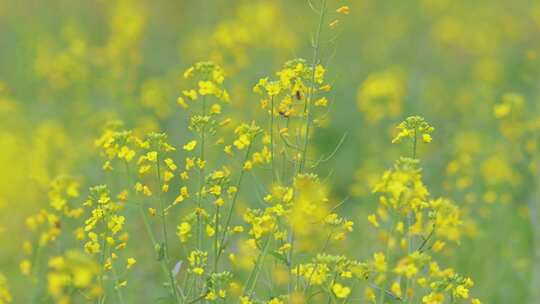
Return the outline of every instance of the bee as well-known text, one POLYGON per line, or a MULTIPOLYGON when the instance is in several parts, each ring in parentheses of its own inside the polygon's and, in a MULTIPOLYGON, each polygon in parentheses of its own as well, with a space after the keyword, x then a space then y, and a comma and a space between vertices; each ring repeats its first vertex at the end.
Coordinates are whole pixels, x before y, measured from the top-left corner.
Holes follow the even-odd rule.
POLYGON ((301 100, 302 98, 302 97, 301 93, 298 89, 295 94, 297 100, 301 100))

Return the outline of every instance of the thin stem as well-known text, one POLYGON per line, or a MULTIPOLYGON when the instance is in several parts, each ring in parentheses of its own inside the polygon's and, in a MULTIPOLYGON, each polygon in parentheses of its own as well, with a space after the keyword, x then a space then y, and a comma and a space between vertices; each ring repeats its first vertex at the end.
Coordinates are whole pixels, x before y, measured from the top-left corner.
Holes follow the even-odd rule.
POLYGON ((120 280, 115 267, 114 268, 114 263, 110 262, 112 263, 111 268, 112 272, 115 278, 116 283, 115 290, 117 294, 119 302, 121 304, 125 303, 124 300, 123 294, 120 285, 119 287, 120 280))
MULTIPOLYGON (((156 238, 152 229, 149 221, 148 216, 144 208, 143 202, 138 204, 140 213, 143 220, 144 226, 147 234, 150 239, 152 246, 154 251, 158 245, 156 238)), ((172 273, 168 268, 168 260, 162 259, 160 263, 162 270, 168 279, 173 296, 174 295, 176 303, 179 303, 176 287, 172 273)), ((132 186, 133 180, 129 168, 129 163, 125 160, 126 173, 128 177, 128 180, 132 186)), ((131 191, 131 185, 128 189, 128 195, 131 191)))
MULTIPOLYGON (((408 241, 407 248, 407 256, 411 256, 410 255, 412 251, 413 243, 413 237, 410 233, 410 231, 412 224, 412 215, 410 211, 407 215, 407 219, 408 233, 407 237, 408 241)), ((414 134, 412 152, 412 158, 416 160, 417 148, 417 130, 415 127, 414 132, 414 134)), ((407 290, 408 290, 410 282, 410 278, 407 277, 405 280, 405 289, 404 300, 408 300, 407 290)))
POLYGON ((219 223, 220 207, 217 203, 216 206, 216 212, 214 224, 214 251, 215 255, 214 262, 214 268, 213 272, 215 273, 218 271, 218 267, 219 247, 219 223))
POLYGON ((417 130, 415 127, 414 132, 413 144, 412 153, 412 158, 415 159, 416 159, 417 149, 417 130))
MULTIPOLYGON (((309 135, 311 127, 311 106, 315 88, 315 74, 316 66, 319 60, 320 46, 320 42, 326 9, 326 0, 322 0, 319 15, 319 21, 314 43, 313 46, 313 56, 311 66, 311 79, 307 97, 304 105, 305 127, 304 142, 300 161, 298 165, 298 173, 302 173, 304 169, 306 160, 309 141, 309 135)), ((290 235, 291 235, 290 241, 291 247, 288 254, 288 274, 289 278, 288 283, 288 289, 289 295, 292 291, 292 271, 294 248, 294 238, 295 236, 294 227, 291 227, 290 235)))
POLYGON ((164 252, 165 257, 168 261, 169 256, 168 249, 168 234, 165 215, 165 208, 162 195, 162 189, 161 172, 160 159, 159 154, 156 161, 156 169, 158 185, 158 189, 159 193, 158 197, 160 209, 160 215, 162 227, 163 240, 164 252))
POLYGON ((104 293, 98 297, 97 302, 98 304, 103 302, 101 301, 103 301, 106 294, 105 292, 103 280, 103 274, 104 270, 103 266, 105 261, 105 257, 107 248, 107 244, 106 240, 108 235, 107 232, 106 215, 104 210, 104 217, 102 218, 102 222, 104 230, 104 234, 101 247, 101 252, 99 262, 99 272, 98 281, 100 288, 104 293))
POLYGON ((312 115, 311 106, 315 88, 315 74, 316 66, 319 60, 320 46, 320 42, 326 9, 326 0, 322 0, 321 5, 318 28, 317 30, 313 47, 313 57, 311 65, 311 79, 307 97, 305 103, 304 107, 305 123, 305 128, 304 141, 301 160, 300 161, 299 170, 301 173, 304 169, 306 159, 309 140, 309 134, 311 127, 311 117, 312 115))
MULTIPOLYGON (((156 240, 154 233, 151 228, 147 215, 144 209, 143 203, 142 202, 138 204, 139 206, 139 210, 141 214, 146 231, 147 234, 151 241, 153 248, 151 249, 155 250, 156 240)), ((133 179, 132 181, 131 173, 129 167, 129 163, 126 161, 124 161, 126 172, 128 179, 129 184, 128 187, 128 196, 131 192, 131 188, 133 184, 133 179)))
MULTIPOLYGON (((197 163, 199 168, 198 190, 197 197, 197 207, 198 211, 196 212, 197 232, 197 248, 202 248, 203 240, 203 224, 200 211, 199 211, 202 207, 202 199, 204 186, 205 168, 205 161, 206 129, 206 125, 203 125, 201 129, 200 138, 200 146, 199 159, 197 163)), ((202 99, 201 110, 201 115, 202 117, 206 116, 206 95, 204 95, 202 99)), ((196 289, 198 289, 200 281, 199 276, 195 280, 196 289)))
MULTIPOLYGON (((410 211, 407 215, 407 224, 408 228, 407 235, 408 240, 407 251, 407 256, 409 257, 412 251, 413 241, 413 240, 412 236, 410 232, 412 224, 412 215, 410 211)), ((407 300, 407 290, 409 286, 410 279, 407 277, 405 280, 405 289, 404 300, 407 300)))
POLYGON ((261 257, 261 261, 259 265, 256 270, 255 277, 252 284, 251 291, 249 292, 250 296, 250 298, 253 294, 257 285, 258 278, 261 272, 260 270, 262 267, 262 265, 267 254, 268 244, 271 241, 267 241, 267 245, 265 247, 261 257))
MULTIPOLYGON (((385 246, 385 259, 386 257, 388 263, 390 263, 390 239, 393 238, 394 230, 390 230, 390 234, 387 238, 385 246)), ((384 288, 378 288, 380 291, 379 298, 380 296, 380 303, 385 303, 385 298, 387 293, 386 293, 384 288)), ((394 227, 394 226, 396 222, 396 215, 393 213, 391 213, 390 220, 390 227, 394 227)))
MULTIPOLYGON (((223 234, 221 239, 219 243, 218 255, 217 259, 219 259, 224 250, 223 246, 227 236, 229 226, 232 218, 232 214, 234 210, 239 194, 241 185, 245 172, 246 171, 242 169, 239 176, 236 186, 236 191, 233 196, 231 206, 228 212, 223 230, 223 234)), ((253 141, 251 141, 247 148, 242 165, 249 159, 253 141)))
POLYGON ((158 188, 159 194, 159 201, 161 212, 162 231, 163 237, 164 254, 164 258, 162 262, 162 266, 165 270, 168 276, 170 287, 174 297, 176 303, 180 302, 179 301, 178 294, 175 281, 171 271, 169 269, 169 264, 170 260, 168 250, 169 246, 168 245, 168 234, 165 215, 166 216, 165 208, 163 200, 162 191, 161 169, 160 162, 160 157, 159 153, 156 161, 158 185, 159 189, 158 188))
POLYGON ((267 252, 271 238, 271 233, 267 238, 264 246, 262 251, 258 254, 257 260, 245 284, 244 289, 244 293, 249 290, 248 294, 249 294, 250 299, 255 288, 259 273, 259 270, 263 262, 267 252), (248 286, 252 286, 250 287, 248 289, 248 286))
MULTIPOLYGON (((328 297, 328 301, 327 303, 329 304, 333 302, 334 296, 334 295, 331 289, 329 291, 328 297)), ((332 281, 331 282, 331 286, 333 286, 334 285, 338 275, 338 273, 336 272, 332 281)))
MULTIPOLYGON (((304 290, 304 297, 310 287, 312 282, 312 278, 315 272, 319 270, 318 269, 319 264, 317 264, 314 268, 310 275, 308 279, 308 281, 304 290)), ((332 229, 329 234, 323 246, 319 252, 325 252, 329 244, 333 233, 333 229, 332 229)))
MULTIPOLYGON (((199 209, 202 207, 202 191, 204 187, 204 183, 205 165, 204 167, 205 159, 205 152, 206 130, 206 126, 203 124, 200 136, 201 136, 200 150, 199 159, 200 163, 199 164, 199 173, 197 205, 199 209)), ((201 214, 197 211, 197 248, 202 248, 202 223, 201 214)), ((206 94, 202 99, 201 117, 206 115, 206 94)))
POLYGON ((276 174, 275 170, 274 153, 274 96, 271 96, 271 100, 270 125, 270 147, 271 161, 272 181, 273 185, 275 182, 276 174))
POLYGON ((290 249, 287 256, 287 266, 289 279, 288 282, 288 293, 291 294, 292 292, 292 270, 293 260, 294 242, 295 236, 294 227, 292 227, 290 233, 290 238, 289 242, 291 245, 290 249))
POLYGON ((416 251, 423 252, 424 248, 427 244, 434 234, 436 227, 434 223, 430 232, 427 237, 423 239, 423 241, 420 245, 416 250, 416 251))

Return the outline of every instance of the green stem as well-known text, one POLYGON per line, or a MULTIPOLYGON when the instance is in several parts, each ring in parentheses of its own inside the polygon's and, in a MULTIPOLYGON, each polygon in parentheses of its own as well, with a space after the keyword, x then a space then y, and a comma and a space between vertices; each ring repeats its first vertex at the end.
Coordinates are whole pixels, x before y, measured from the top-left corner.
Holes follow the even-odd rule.
POLYGON ((413 159, 416 159, 417 149, 417 130, 415 127, 414 132, 413 145, 413 149, 412 154, 413 159))
POLYGON ((163 243, 164 257, 162 260, 162 268, 166 271, 172 293, 177 304, 179 301, 178 294, 175 281, 172 273, 169 268, 170 263, 170 259, 168 251, 168 229, 167 231, 165 208, 163 200, 162 191, 161 169, 160 162, 160 156, 159 153, 156 160, 158 187, 159 195, 158 195, 161 214, 160 219, 161 217, 163 239, 163 243))
POLYGON ((162 230, 163 239, 164 253, 166 259, 168 260, 169 258, 168 247, 168 233, 165 215, 165 208, 163 200, 162 191, 162 186, 163 188, 161 177, 161 173, 160 158, 159 153, 156 162, 156 169, 158 185, 158 189, 159 193, 158 197, 160 209, 160 215, 162 230))
MULTIPOLYGON (((197 208, 200 210, 202 207, 202 200, 204 184, 205 168, 205 155, 206 127, 207 126, 203 125, 201 131, 200 137, 201 141, 200 146, 199 161, 198 165, 199 169, 198 191, 197 198, 197 208)), ((197 248, 202 249, 203 245, 203 224, 200 212, 197 212, 197 216, 196 220, 197 224, 197 248)), ((203 118, 206 114, 206 95, 204 95, 202 99, 201 111, 201 115, 203 118)), ((200 281, 198 276, 195 281, 196 281, 196 289, 198 289, 200 281)))
MULTIPOLYGON (((204 167, 199 166, 199 175, 198 188, 197 207, 200 209, 202 206, 202 192, 204 185, 204 171, 205 173, 204 167)), ((203 125, 200 136, 201 141, 200 146, 199 161, 204 164, 205 158, 205 152, 206 130, 206 126, 203 125)), ((201 215, 197 212, 197 248, 202 248, 202 222, 201 215)), ((202 99, 201 115, 203 118, 206 114, 206 95, 202 99)))
MULTIPOLYGON (((410 233, 410 229, 412 225, 412 215, 410 211, 407 215, 407 224, 408 228, 407 235, 408 240, 407 249, 407 256, 411 255, 413 244, 413 238, 410 233)), ((416 159, 417 149, 417 130, 416 127, 414 130, 414 134, 412 151, 412 155, 413 159, 416 159)), ((406 301, 408 300, 407 291, 408 287, 409 289, 410 279, 407 277, 405 280, 405 287, 404 300, 406 301)))
POLYGON ((334 285, 337 278, 337 272, 336 272, 332 281, 331 282, 331 286, 329 292, 328 297, 328 302, 327 302, 328 304, 332 303, 334 298, 334 293, 333 295, 332 289, 331 287, 334 285))
POLYGON ((271 233, 267 238, 264 246, 262 251, 258 254, 257 260, 245 284, 244 289, 244 293, 249 290, 248 294, 249 294, 250 299, 256 286, 256 283, 258 278, 260 267, 263 262, 267 252, 271 238, 271 233))
POLYGON ((293 279, 292 270, 293 261, 294 241, 295 235, 294 228, 291 228, 290 234, 291 234, 290 242, 291 246, 287 256, 287 262, 288 278, 289 276, 288 283, 288 287, 287 285, 288 290, 288 294, 292 294, 292 283, 293 279))
MULTIPOLYGON (((320 44, 321 37, 325 14, 326 12, 326 0, 322 0, 319 17, 319 21, 314 43, 313 46, 313 56, 311 66, 311 79, 307 97, 304 105, 305 127, 304 142, 300 162, 298 166, 298 173, 303 173, 305 165, 309 141, 309 135, 311 127, 312 113, 311 109, 312 99, 314 94, 315 78, 315 74, 316 66, 319 60, 320 44)), ((289 295, 292 291, 292 271, 294 248, 294 228, 291 228, 290 235, 291 233, 291 242, 290 240, 291 247, 288 256, 288 274, 289 278, 288 283, 288 289, 289 295)))
MULTIPOLYGON (((230 208, 227 214, 226 220, 223 229, 223 234, 219 244, 217 260, 219 259, 224 250, 223 246, 227 236, 229 226, 232 218, 232 214, 234 210, 239 194, 242 181, 245 173, 244 169, 241 170, 236 186, 236 192, 234 193, 230 208)), ((252 146, 252 140, 248 146, 248 147, 243 161, 241 165, 243 165, 249 158, 252 146)))
MULTIPOLYGON (((304 290, 304 296, 306 296, 306 294, 311 285, 312 281, 312 278, 314 274, 318 269, 319 264, 317 264, 314 268, 310 275, 308 279, 308 281, 304 290)), ((332 229, 329 234, 327 238, 323 247, 317 252, 325 252, 329 244, 333 233, 333 229, 332 229)))
POLYGON ((105 290, 103 280, 103 274, 104 270, 103 265, 104 265, 107 246, 106 237, 107 239, 107 231, 106 216, 105 214, 103 219, 102 217, 102 222, 104 230, 104 234, 101 247, 101 250, 99 262, 99 272, 98 281, 100 288, 103 292, 103 294, 98 297, 97 302, 99 304, 99 303, 103 303, 105 296, 105 290))
POLYGON ((276 175, 275 169, 274 154, 274 96, 271 96, 271 100, 270 125, 270 147, 271 161, 272 181, 273 185, 275 183, 276 175))
MULTIPOLYGON (((391 263, 390 258, 390 252, 389 239, 394 237, 394 229, 390 230, 390 235, 387 240, 385 246, 385 258, 387 259, 387 263, 390 264, 391 263)), ((380 303, 384 303, 386 295, 385 288, 379 288, 379 291, 380 303)), ((390 220, 390 227, 394 227, 394 226, 396 222, 396 215, 393 213, 391 213, 390 220)))
POLYGON ((214 224, 214 254, 215 252, 214 259, 214 268, 213 272, 217 274, 218 269, 219 245, 219 224, 220 206, 216 204, 216 212, 214 224))
POLYGON ((313 55, 313 59, 311 65, 311 79, 307 97, 304 105, 305 125, 304 143, 299 168, 300 173, 304 170, 306 159, 309 140, 309 135, 311 127, 311 117, 312 115, 311 106, 315 88, 315 74, 316 66, 319 60, 320 46, 320 41, 326 10, 326 0, 322 0, 320 12, 319 17, 319 22, 313 47, 314 51, 313 55))
MULTIPOLYGON (((111 265, 113 274, 115 278, 116 284, 115 290, 117 294, 119 302, 121 304, 125 303, 124 300, 123 294, 121 290, 121 287, 119 286, 120 280, 115 267, 114 268, 114 263, 111 265)), ((112 264, 112 261, 111 262, 112 264)))
MULTIPOLYGON (((147 234, 150 239, 152 246, 152 251, 155 251, 157 244, 156 238, 152 229, 149 221, 148 216, 144 208, 143 202, 138 204, 140 213, 143 220, 144 226, 147 234)), ((176 287, 172 273, 169 269, 167 260, 161 259, 160 263, 162 270, 168 279, 170 284, 171 291, 175 298, 176 303, 179 303, 176 287)), ((133 186, 133 180, 129 168, 129 163, 125 160, 125 165, 129 183, 133 186)), ((128 189, 128 196, 131 191, 131 185, 128 189)), ((161 189, 158 190, 161 191, 161 189)))
MULTIPOLYGON (((142 202, 138 204, 141 215, 147 234, 149 237, 151 241, 153 247, 155 247, 156 243, 156 240, 153 232, 149 223, 149 221, 146 212, 145 212, 143 203, 142 202)), ((126 161, 124 161, 127 176, 128 176, 129 185, 128 188, 128 196, 129 196, 131 192, 131 188, 133 184, 133 181, 129 167, 129 163, 126 161)), ((154 250, 156 248, 151 248, 154 250)))

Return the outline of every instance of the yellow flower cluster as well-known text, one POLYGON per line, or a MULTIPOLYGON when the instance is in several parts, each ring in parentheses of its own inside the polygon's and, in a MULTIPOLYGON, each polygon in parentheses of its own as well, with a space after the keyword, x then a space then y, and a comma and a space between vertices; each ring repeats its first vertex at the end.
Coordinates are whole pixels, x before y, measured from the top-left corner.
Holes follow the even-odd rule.
MULTIPOLYGON (((416 144, 418 138, 428 143, 434 128, 421 117, 409 117, 397 127, 401 130, 392 142, 413 141, 412 157, 399 159, 372 188, 379 200, 376 211, 367 217, 387 251, 374 253, 371 259, 363 262, 345 255, 354 226, 349 209, 317 167, 332 157, 318 158, 312 142, 315 127, 324 126, 331 100, 325 60, 320 59, 321 35, 328 7, 335 4, 323 0, 314 10, 319 13, 320 25, 313 42, 314 58, 288 60, 273 76, 260 79, 253 87, 265 114, 262 120, 237 121, 228 115, 231 102, 224 69, 213 61, 198 62, 185 70, 176 101, 186 127, 166 134, 153 126, 130 129, 118 121, 109 122, 94 143, 104 162, 99 171, 109 183, 88 188, 88 198, 79 206, 72 201, 79 196, 79 183, 71 178, 61 178, 53 182, 49 193, 50 207, 27 219, 27 226, 37 234, 33 242, 24 242, 25 259, 19 264, 22 272, 47 283, 44 293, 55 303, 75 303, 86 301, 126 303, 123 292, 136 265, 153 275, 152 269, 158 269, 165 291, 162 301, 173 303, 343 303, 356 301, 359 286, 365 286, 365 297, 370 302, 378 302, 374 289, 380 291, 379 302, 384 303, 391 299, 403 302, 442 303, 448 299, 480 303, 469 294, 474 282, 449 268, 441 269, 436 259, 450 244, 459 242, 463 228, 461 209, 447 198, 432 198, 423 180, 416 144), (72 250, 69 236, 61 233, 74 227, 73 238, 80 243, 72 250), (48 266, 44 274, 37 266, 46 259, 48 266), (36 251, 53 243, 59 243, 49 251, 36 251), (151 245, 144 249, 141 232, 151 245)), ((375 121, 400 115, 405 84, 401 73, 369 76, 359 91, 359 107, 375 121)), ((129 59, 122 60, 118 53, 138 44, 145 21, 139 6, 120 14, 124 2, 120 1, 113 15, 112 35, 123 40, 118 44, 110 43, 103 49, 104 61, 120 60, 113 70, 129 69, 129 63, 138 64, 136 50, 129 59)), ((152 108, 161 119, 167 117, 158 110, 160 103, 168 102, 159 82, 147 81, 141 85, 141 100, 144 108, 152 108)), ((349 6, 341 4, 330 11, 337 16, 330 21, 329 28, 336 28, 341 17, 351 13, 349 6)), ((228 36, 233 35, 233 41, 246 42, 230 32, 235 25, 228 24, 215 39, 226 45, 228 36)), ((0 275, 0 299, 11 300, 0 275)), ((498 109, 497 116, 506 117, 505 110, 498 109)))
MULTIPOLYGON (((379 231, 388 253, 376 252, 370 264, 374 272, 374 284, 387 291, 381 295, 383 302, 385 296, 406 301, 421 298, 422 303, 436 304, 444 303, 446 296, 455 299, 469 299, 469 289, 473 284, 471 279, 460 276, 450 268, 441 271, 434 255, 444 249, 448 241, 459 242, 463 229, 460 209, 446 198, 431 199, 427 188, 423 182, 419 159, 401 158, 396 163, 392 169, 385 172, 379 183, 375 185, 373 192, 379 194, 379 204, 377 212, 368 216, 368 221, 379 231), (429 267, 429 272, 422 271, 429 267)), ((416 142, 417 132, 428 136, 434 129, 422 117, 414 116, 408 118, 399 125, 400 133, 393 142, 398 142, 403 138, 411 138, 416 142)), ((375 303, 375 296, 372 291, 366 291, 366 298, 375 303)), ((472 303, 479 303, 474 298, 472 303)))
POLYGON ((366 279, 370 270, 367 264, 352 260, 350 260, 343 256, 330 255, 326 254, 318 254, 312 263, 301 264, 292 271, 306 282, 306 291, 312 286, 318 286, 317 288, 329 289, 336 298, 340 299, 344 299, 348 298, 351 292, 351 286, 355 279, 362 280, 366 279))
POLYGON ((103 166, 103 170, 113 170, 112 163, 115 159, 126 162, 130 162, 135 156, 135 137, 130 134, 132 132, 120 130, 122 127, 122 123, 118 121, 112 121, 107 124, 101 137, 95 141, 95 145, 101 148, 104 155, 107 159, 103 166))
POLYGON ((78 251, 67 251, 64 255, 51 257, 48 262, 49 269, 47 273, 47 291, 56 303, 63 303, 67 304, 71 303, 71 294, 73 290, 77 290, 86 294, 92 299, 99 297, 102 293, 101 287, 97 284, 96 279, 99 269, 98 264, 88 256, 78 251))
POLYGON ((412 116, 401 122, 397 127, 400 131, 394 138, 391 143, 400 143, 404 139, 409 138, 413 140, 414 145, 414 149, 416 149, 416 143, 419 136, 421 136, 422 141, 425 143, 430 143, 432 140, 430 133, 434 132, 434 128, 421 117, 419 116, 412 116))
POLYGON ((13 299, 11 294, 10 291, 6 277, 2 274, 0 274, 0 304, 6 304, 11 303, 13 299))
POLYGON ((119 214, 123 207, 121 203, 115 202, 111 199, 109 191, 106 185, 101 185, 90 188, 90 193, 88 198, 83 205, 89 209, 89 217, 85 220, 85 224, 83 228, 87 240, 84 246, 86 253, 95 254, 111 251, 112 255, 112 250, 106 248, 113 248, 116 250, 124 249, 126 245, 127 235, 120 233, 123 229, 125 221, 125 217, 119 214))
POLYGON ((321 65, 316 65, 313 69, 304 59, 296 59, 286 62, 283 66, 281 70, 276 73, 276 79, 272 80, 268 77, 260 79, 253 89, 254 92, 262 96, 261 105, 263 109, 268 111, 269 115, 276 116, 278 115, 284 118, 295 117, 303 118, 308 114, 306 106, 306 98, 311 103, 318 107, 326 107, 328 103, 327 97, 321 97, 316 100, 312 98, 318 94, 327 92, 331 89, 330 85, 325 83, 324 77, 326 72, 325 68, 321 65))
POLYGON ((133 258, 128 258, 122 263, 120 257, 127 245, 128 238, 128 233, 124 231, 125 223, 125 216, 121 215, 126 197, 125 192, 118 195, 118 202, 112 201, 107 185, 100 185, 90 188, 88 199, 82 204, 89 209, 89 217, 84 221, 85 225, 78 230, 78 238, 85 241, 84 248, 85 252, 93 256, 98 266, 98 272, 100 287, 103 290, 105 282, 110 276, 114 283, 116 289, 127 286, 127 280, 121 279, 126 273, 118 274, 119 264, 129 270, 137 261, 133 258), (106 275, 107 271, 111 273, 111 276, 106 275))
POLYGON ((79 196, 79 183, 71 177, 67 176, 59 176, 50 183, 48 195, 49 199, 49 208, 43 209, 37 214, 27 217, 25 223, 27 228, 35 235, 32 241, 28 240, 23 243, 23 251, 26 257, 20 262, 20 269, 23 274, 31 276, 33 267, 32 257, 34 257, 47 246, 53 243, 58 239, 62 232, 62 228, 69 218, 74 219, 79 219, 83 214, 85 210, 81 207, 74 207, 75 203, 72 201, 79 196))

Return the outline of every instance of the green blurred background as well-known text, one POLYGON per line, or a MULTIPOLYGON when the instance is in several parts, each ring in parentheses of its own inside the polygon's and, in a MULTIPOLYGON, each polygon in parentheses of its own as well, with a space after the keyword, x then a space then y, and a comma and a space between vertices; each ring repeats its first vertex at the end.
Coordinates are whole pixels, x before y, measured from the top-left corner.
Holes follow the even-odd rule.
MULTIPOLYGON (((426 182, 435 196, 446 195, 463 208, 467 231, 459 247, 448 252, 445 262, 476 281, 475 294, 486 303, 538 303, 540 296, 540 221, 539 141, 540 111, 540 2, 521 0, 453 0, 335 0, 350 6, 351 13, 332 30, 325 28, 322 58, 334 87, 329 121, 315 138, 319 153, 329 154, 345 134, 346 138, 333 159, 322 166, 323 176, 331 176, 335 197, 349 197, 345 208, 356 223, 354 235, 356 247, 347 249, 349 254, 361 260, 376 250, 365 216, 376 207, 376 197, 369 191, 374 181, 403 150, 389 142, 395 125, 408 115, 421 114, 436 127, 433 144, 421 152, 426 182)), ((175 101, 182 86, 182 71, 194 61, 212 59, 225 67, 235 117, 248 119, 259 114, 258 99, 250 90, 257 80, 277 68, 288 59, 311 56, 310 41, 317 19, 305 0, 192 1, 72 1, 0 0, 0 271, 7 275, 15 295, 24 294, 25 280, 18 270, 22 239, 26 236, 23 219, 47 204, 47 185, 55 175, 70 173, 87 185, 99 182, 101 174, 93 144, 105 121, 115 117, 143 130, 167 130, 176 145, 189 139, 181 132, 179 114, 175 101)))

